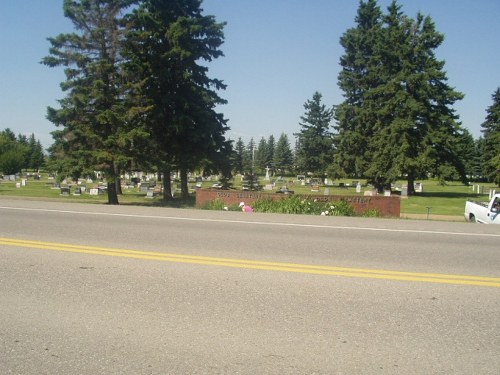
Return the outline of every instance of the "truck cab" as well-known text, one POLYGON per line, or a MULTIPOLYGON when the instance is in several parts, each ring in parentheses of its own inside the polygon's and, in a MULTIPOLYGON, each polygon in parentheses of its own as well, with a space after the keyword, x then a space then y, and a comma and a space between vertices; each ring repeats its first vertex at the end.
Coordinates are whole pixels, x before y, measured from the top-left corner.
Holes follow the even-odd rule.
POLYGON ((486 224, 500 224, 500 194, 495 194, 488 203, 476 202, 470 201, 466 202, 464 214, 465 219, 470 222, 474 222, 486 224))

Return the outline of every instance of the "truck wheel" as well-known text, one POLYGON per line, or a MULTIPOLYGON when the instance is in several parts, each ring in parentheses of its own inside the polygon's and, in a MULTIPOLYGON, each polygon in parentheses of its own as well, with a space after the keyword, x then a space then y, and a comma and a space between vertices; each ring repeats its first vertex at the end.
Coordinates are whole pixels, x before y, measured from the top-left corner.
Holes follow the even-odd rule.
POLYGON ((476 219, 474 215, 470 215, 470 217, 469 221, 472 223, 476 223, 476 219))

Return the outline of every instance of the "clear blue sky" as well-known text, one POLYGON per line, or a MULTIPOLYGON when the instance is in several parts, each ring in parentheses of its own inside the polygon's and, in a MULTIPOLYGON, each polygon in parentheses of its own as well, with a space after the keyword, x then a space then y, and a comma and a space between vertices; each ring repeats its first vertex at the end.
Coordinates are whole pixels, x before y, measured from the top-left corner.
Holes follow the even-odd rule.
MULTIPOLYGON (((323 94, 323 103, 330 107, 343 99, 336 80, 340 69, 338 62, 343 52, 338 39, 353 24, 359 2, 355 0, 204 0, 205 13, 215 15, 218 21, 226 21, 224 51, 225 56, 209 65, 211 76, 224 80, 229 87, 221 94, 229 103, 219 109, 229 120, 230 131, 228 135, 231 139, 243 138, 246 142, 252 137, 257 141, 272 134, 276 137, 285 132, 293 142, 292 134, 299 130, 300 117, 304 112, 303 104, 317 91, 323 94)), ((57 100, 64 96, 58 85, 64 80, 63 68, 48 68, 38 63, 48 53, 49 43, 45 38, 73 30, 70 23, 63 15, 62 0, 0 0, 0 44, 3 50, 0 62, 0 130, 10 127, 16 134, 34 134, 47 147, 53 142, 50 133, 56 128, 45 119, 47 106, 57 106, 57 100)), ((500 84, 500 33, 498 26, 500 15, 500 0, 399 0, 404 12, 414 18, 418 11, 433 18, 439 31, 445 34, 445 41, 436 52, 439 58, 446 61, 445 68, 450 84, 465 95, 465 99, 456 104, 455 108, 463 124, 476 138, 480 136, 480 124, 484 121, 487 107, 492 104, 491 96, 500 84)), ((379 0, 380 6, 385 10, 391 0, 379 0)))

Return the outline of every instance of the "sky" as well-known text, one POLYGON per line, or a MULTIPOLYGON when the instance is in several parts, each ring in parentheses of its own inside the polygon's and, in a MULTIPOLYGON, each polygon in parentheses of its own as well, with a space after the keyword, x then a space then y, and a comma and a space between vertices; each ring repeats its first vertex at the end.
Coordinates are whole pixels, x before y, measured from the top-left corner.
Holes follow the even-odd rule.
MULTIPOLYGON (((359 0, 203 0, 204 14, 213 14, 218 22, 228 22, 224 29, 225 41, 221 48, 225 56, 208 63, 210 77, 224 80, 228 88, 218 94, 229 102, 217 108, 229 121, 228 137, 236 141, 240 136, 246 144, 252 137, 257 142, 272 135, 277 139, 284 132, 293 145, 293 134, 300 130, 300 118, 304 113, 304 104, 317 91, 322 94, 323 104, 330 107, 344 100, 336 82, 340 69, 339 60, 344 52, 338 41, 346 30, 354 25, 359 0)), ((57 107, 59 99, 64 97, 59 84, 64 81, 63 68, 49 68, 39 63, 47 55, 50 45, 46 38, 73 31, 71 22, 63 16, 62 0, 0 0, 0 44, 2 51, 0 62, 0 131, 9 128, 15 133, 29 135, 33 132, 46 148, 53 144, 50 133, 57 128, 45 118, 47 106, 57 107)), ((466 95, 464 99, 453 106, 463 125, 476 139, 481 135, 480 126, 485 120, 486 110, 492 103, 492 95, 500 85, 500 32, 497 25, 500 15, 500 0, 398 0, 403 12, 413 18, 420 12, 434 19, 437 30, 445 35, 444 43, 435 51, 438 58, 444 61, 449 85, 466 95)), ((391 0, 378 0, 384 12, 391 0)))

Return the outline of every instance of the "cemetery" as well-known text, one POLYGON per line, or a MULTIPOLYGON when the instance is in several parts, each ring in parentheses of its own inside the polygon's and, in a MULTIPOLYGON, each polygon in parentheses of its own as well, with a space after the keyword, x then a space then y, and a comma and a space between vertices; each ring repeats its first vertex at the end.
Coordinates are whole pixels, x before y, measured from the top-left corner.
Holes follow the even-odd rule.
MULTIPOLYGON (((306 176, 284 176, 272 177, 258 176, 255 182, 254 190, 250 190, 248 183, 243 181, 242 175, 232 178, 228 190, 216 176, 203 178, 194 175, 189 179, 190 199, 181 199, 179 181, 174 177, 172 181, 172 191, 175 198, 171 201, 162 201, 161 182, 156 181, 156 174, 123 175, 120 203, 170 207, 195 208, 202 208, 207 201, 214 200, 237 206, 242 200, 249 204, 259 199, 284 199, 289 197, 298 196, 323 202, 343 201, 348 203, 359 213, 368 210, 376 210, 380 216, 428 219, 442 219, 463 220, 463 209, 466 199, 486 200, 495 187, 490 184, 475 184, 467 186, 457 182, 444 185, 433 179, 419 181, 415 186, 417 195, 408 197, 405 181, 397 181, 390 190, 378 195, 362 180, 349 179, 320 181, 307 179, 306 176), (388 208, 381 208, 385 204, 388 208)), ((0 176, 0 196, 34 197, 40 199, 58 199, 68 201, 106 204, 106 185, 104 180, 83 179, 76 182, 65 180, 58 182, 56 176, 45 173, 24 173, 24 174, 0 176)))

